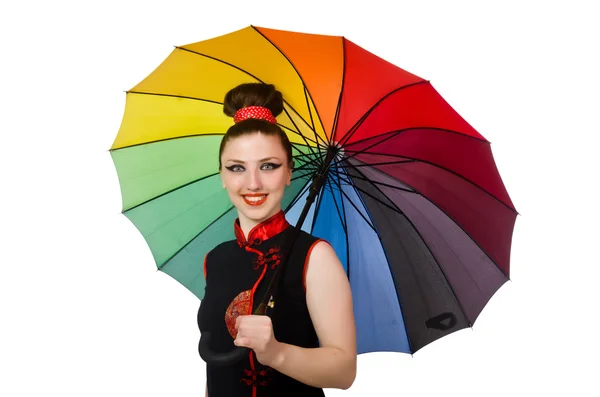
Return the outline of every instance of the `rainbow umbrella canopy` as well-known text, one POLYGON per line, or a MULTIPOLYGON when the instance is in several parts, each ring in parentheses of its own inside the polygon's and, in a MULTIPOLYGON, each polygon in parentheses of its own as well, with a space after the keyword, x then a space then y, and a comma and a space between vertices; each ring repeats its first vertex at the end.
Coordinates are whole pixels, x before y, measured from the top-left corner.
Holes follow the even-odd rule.
POLYGON ((110 152, 117 170, 123 201, 123 214, 131 220, 147 241, 159 269, 173 277, 202 300, 204 291, 203 258, 216 244, 234 239, 233 224, 237 214, 219 180, 218 149, 224 133, 233 123, 223 112, 223 100, 228 90, 242 83, 261 82, 272 84, 284 95, 285 111, 276 119, 293 143, 295 167, 292 184, 287 190, 282 204, 292 225, 300 217, 313 176, 327 159, 325 181, 301 228, 332 243, 350 279, 354 303, 359 353, 378 351, 414 352, 444 335, 472 325, 490 298, 509 277, 510 247, 517 213, 498 173, 488 141, 451 108, 429 82, 382 59, 342 37, 298 33, 251 26, 213 39, 177 47, 149 76, 127 92, 125 111, 121 126, 110 152))

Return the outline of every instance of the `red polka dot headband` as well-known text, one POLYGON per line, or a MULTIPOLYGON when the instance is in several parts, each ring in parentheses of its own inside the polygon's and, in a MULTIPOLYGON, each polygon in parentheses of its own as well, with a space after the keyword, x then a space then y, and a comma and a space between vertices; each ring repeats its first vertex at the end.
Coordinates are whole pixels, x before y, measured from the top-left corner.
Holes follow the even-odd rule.
POLYGON ((265 120, 274 124, 278 124, 276 119, 268 108, 259 106, 247 106, 249 107, 242 108, 237 111, 233 119, 234 123, 238 123, 242 121, 250 118, 255 119, 260 119, 265 120))

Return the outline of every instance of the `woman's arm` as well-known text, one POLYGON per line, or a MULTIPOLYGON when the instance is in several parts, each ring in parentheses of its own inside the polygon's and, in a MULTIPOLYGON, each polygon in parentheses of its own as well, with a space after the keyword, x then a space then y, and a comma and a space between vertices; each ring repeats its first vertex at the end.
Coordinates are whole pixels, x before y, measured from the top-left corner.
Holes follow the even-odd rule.
POLYGON ((303 348, 284 343, 279 344, 277 357, 271 365, 276 370, 313 387, 347 389, 353 384, 356 374, 357 351, 356 346, 356 334, 351 291, 347 276, 333 248, 325 242, 318 242, 312 250, 306 272, 306 299, 312 321, 321 344, 320 348, 303 348))
POLYGON ((208 397, 208 391, 207 386, 206 384, 205 393, 205 397, 208 397))

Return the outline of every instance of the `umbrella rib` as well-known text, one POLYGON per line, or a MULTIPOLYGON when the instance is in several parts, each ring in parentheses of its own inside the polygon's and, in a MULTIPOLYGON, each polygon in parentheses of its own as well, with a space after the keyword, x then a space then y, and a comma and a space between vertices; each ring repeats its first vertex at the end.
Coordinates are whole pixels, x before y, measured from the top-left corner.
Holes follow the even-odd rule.
MULTIPOLYGON (((244 73, 260 82, 264 84, 265 82, 256 76, 246 70, 239 67, 231 63, 215 57, 202 53, 188 49, 188 48, 176 46, 175 48, 184 51, 213 60, 219 62, 236 69, 239 71, 244 73)), ((308 122, 283 98, 284 103, 287 104, 289 108, 293 109, 296 114, 308 125, 308 122)))
POLYGON ((303 169, 308 166, 312 165, 316 168, 315 169, 319 166, 315 163, 317 162, 314 160, 309 161, 305 159, 294 158, 294 161, 299 160, 297 161, 301 164, 299 165, 294 167, 293 170, 293 171, 297 171, 298 170, 303 169))
POLYGON ((306 162, 300 166, 293 169, 293 172, 295 172, 303 170, 308 170, 308 172, 313 174, 316 173, 319 167, 318 165, 313 162, 306 162))
POLYGON ((410 163, 419 162, 416 160, 397 160, 399 161, 380 162, 357 164, 352 165, 353 168, 371 167, 375 166, 384 165, 390 165, 399 164, 410 163))
MULTIPOLYGON (((377 231, 374 226, 371 223, 362 213, 356 206, 343 190, 341 187, 341 184, 334 180, 335 184, 336 183, 340 189, 340 191, 344 196, 347 200, 354 208, 368 225, 377 233, 377 231)), ((348 185, 356 189, 356 186, 355 186, 350 183, 348 183, 348 185)), ((341 177, 338 179, 346 181, 341 177)))
POLYGON ((299 179, 309 177, 315 174, 317 167, 313 168, 309 167, 313 164, 308 163, 294 170, 294 172, 304 171, 308 171, 307 172, 301 175, 295 176, 293 176, 291 180, 293 181, 299 179))
POLYGON ((314 171, 311 170, 306 173, 301 175, 296 176, 292 178, 291 177, 291 181, 295 181, 296 180, 305 178, 310 176, 314 174, 314 171))
POLYGON ((184 249, 193 241, 199 236, 203 233, 214 224, 218 221, 235 207, 233 205, 230 207, 218 217, 215 219, 208 225, 198 233, 185 244, 181 247, 162 264, 163 265, 158 266, 158 270, 162 270, 167 264, 171 262, 172 259, 184 249))
POLYGON ((342 36, 342 53, 343 55, 342 60, 343 64, 342 67, 342 77, 340 93, 339 95, 337 104, 330 138, 330 145, 332 145, 335 140, 335 138, 339 117, 343 95, 345 87, 346 71, 346 39, 342 36))
MULTIPOLYGON (((316 171, 320 165, 319 160, 321 159, 315 158, 313 160, 307 161, 303 159, 300 160, 303 160, 304 164, 299 167, 295 168, 294 171, 301 170, 305 168, 310 168, 310 166, 314 166, 314 169, 311 169, 312 172, 316 171)), ((297 156, 293 158, 295 159, 299 156, 297 156)))
POLYGON ((153 141, 149 141, 120 147, 112 149, 109 149, 109 152, 114 152, 130 148, 157 143, 169 141, 174 140, 190 138, 196 137, 211 136, 223 136, 225 133, 207 133, 203 134, 192 134, 167 138, 159 139, 153 141))
POLYGON ((314 162, 308 162, 293 170, 296 172, 303 170, 309 170, 305 174, 299 175, 292 178, 291 181, 292 181, 310 176, 315 174, 319 167, 314 164, 312 163, 314 162))
POLYGON ((349 239, 349 235, 346 218, 346 211, 343 198, 341 198, 341 202, 342 214, 343 212, 345 222, 344 223, 344 231, 346 247, 345 246, 346 252, 347 277, 350 282, 350 256, 349 239))
MULTIPOLYGON (((462 304, 459 299, 457 294, 450 282, 449 278, 441 265, 438 259, 425 240, 422 234, 416 226, 408 216, 391 200, 389 201, 397 208, 397 212, 403 216, 417 234, 421 240, 435 262, 438 268, 442 274, 451 292, 454 296, 457 304, 467 322, 469 327, 472 327, 472 324, 462 304)), ((387 197, 386 194, 373 183, 367 179, 365 175, 359 170, 355 169, 367 182, 372 184, 373 186, 382 196, 387 197)), ((353 179, 353 176, 349 175, 347 176, 353 179)))
POLYGON ((356 121, 354 125, 342 136, 339 142, 344 146, 347 142, 358 129, 362 124, 368 117, 384 100, 398 91, 422 84, 431 84, 426 80, 422 80, 417 82, 408 84, 398 88, 394 89, 386 94, 382 97, 356 121))
MULTIPOLYGON (((305 146, 310 150, 313 155, 316 155, 315 150, 315 148, 308 143, 309 140, 314 143, 317 149, 319 148, 319 145, 317 141, 314 141, 303 134, 298 131, 301 131, 300 130, 290 115, 285 107, 284 106, 284 110, 286 114, 287 114, 289 119, 297 130, 298 132, 294 132, 297 133, 305 142, 305 146)), ((290 107, 303 121, 304 121, 294 108, 290 107)), ((282 127, 287 128, 287 127, 282 126, 282 127)))
POLYGON ((342 218, 342 212, 341 212, 337 202, 332 184, 332 183, 329 178, 327 178, 325 187, 326 186, 331 192, 331 193, 337 213, 344 230, 348 229, 347 228, 346 224, 345 219, 342 218))
POLYGON ((317 135, 315 125, 315 121, 312 116, 312 112, 310 109, 310 103, 308 100, 308 91, 306 88, 306 84, 305 86, 303 81, 302 84, 302 91, 304 95, 304 99, 306 102, 306 107, 308 110, 308 117, 310 117, 310 126, 312 130, 315 135, 315 139, 317 139, 317 135))
POLYGON ((291 203, 287 207, 285 211, 287 212, 288 211, 298 202, 305 192, 309 189, 310 185, 309 181, 307 181, 307 182, 302 188, 299 193, 295 196, 291 203))
MULTIPOLYGON (((460 174, 452 170, 438 164, 433 163, 429 161, 424 160, 406 156, 396 155, 383 153, 371 152, 361 152, 361 153, 375 155, 380 156, 384 156, 400 158, 413 160, 405 163, 418 163, 416 162, 427 164, 437 168, 441 169, 458 177, 469 183, 475 187, 479 189, 488 195, 511 211, 518 215, 517 211, 489 192, 484 188, 460 174)), ((353 155, 346 158, 348 159, 352 158, 360 153, 356 153, 353 155)), ((349 152, 354 152, 350 150, 349 152)))
MULTIPOLYGON (((312 150, 312 146, 307 143, 310 142, 314 144, 314 146, 318 146, 318 142, 313 140, 310 138, 305 136, 301 133, 290 128, 286 126, 278 124, 281 128, 292 133, 304 138, 305 143, 304 145, 300 144, 301 146, 305 146, 312 150)), ((289 142, 293 145, 298 145, 298 143, 295 143, 289 142)))
POLYGON ((319 157, 311 154, 299 154, 301 155, 297 155, 293 156, 292 160, 297 160, 303 164, 303 165, 308 164, 319 164, 319 157))
MULTIPOLYGON (((382 140, 378 141, 375 143, 368 146, 367 147, 357 151, 350 149, 350 148, 354 143, 344 147, 344 151, 347 152, 354 153, 351 155, 346 157, 346 159, 350 159, 358 155, 362 154, 366 152, 370 149, 378 145, 379 145, 388 140, 393 138, 408 130, 403 129, 390 132, 389 131, 389 135, 382 140)), ((381 135, 377 135, 380 137, 386 134, 381 135)))
MULTIPOLYGON (((388 187, 396 190, 408 192, 409 193, 418 194, 416 191, 389 184, 382 182, 378 181, 374 181, 370 179, 368 179, 362 176, 353 176, 351 177, 366 181, 370 183, 375 186, 376 185, 378 185, 388 187)), ((347 166, 347 168, 355 169, 360 167, 355 167, 354 165, 347 166)), ((392 176, 389 177, 393 178, 392 176)), ((362 172, 361 175, 363 175, 362 172)))
POLYGON ((312 130, 316 140, 320 140, 326 147, 328 144, 328 142, 324 141, 316 131, 316 130, 313 118, 313 113, 312 113, 309 101, 308 92, 306 85, 304 85, 304 94, 312 125, 311 124, 312 130))
POLYGON ((130 90, 125 93, 130 94, 147 95, 152 96, 169 97, 182 99, 186 99, 198 101, 211 103, 221 105, 224 103, 217 101, 211 100, 203 98, 194 97, 181 95, 162 93, 157 93, 145 91, 140 91, 130 90))
MULTIPOLYGON (((314 153, 304 153, 300 150, 296 148, 297 151, 301 153, 302 154, 294 155, 293 158, 295 159, 297 158, 302 159, 309 156, 314 158, 313 162, 314 161, 321 161, 323 156, 322 152, 320 150, 318 154, 314 153)), ((304 145, 300 145, 298 146, 302 146, 304 145)), ((293 144, 292 144, 293 146, 295 145, 293 144)))
POLYGON ((122 215, 141 206, 151 202, 159 198, 188 186, 219 174, 219 172, 215 172, 217 173, 210 174, 196 179, 179 186, 168 191, 164 192, 145 201, 137 204, 135 206, 131 207, 126 210, 122 211, 122 215))
POLYGON ((296 149, 302 154, 295 155, 294 158, 300 158, 313 157, 315 160, 312 161, 316 161, 316 159, 319 159, 319 156, 315 156, 314 154, 310 153, 302 153, 300 150, 296 149))
POLYGON ((306 104, 308 110, 311 123, 311 128, 315 137, 315 140, 318 140, 318 135, 316 132, 314 121, 311 109, 310 110, 309 98, 308 100, 307 90, 305 85, 303 85, 303 91, 306 104))
MULTIPOLYGON (((156 93, 140 91, 127 91, 127 94, 131 94, 146 95, 166 97, 185 99, 211 103, 215 104, 224 105, 220 102, 206 99, 193 97, 177 95, 172 94, 156 93)), ((308 144, 308 140, 318 146, 318 142, 310 139, 301 133, 296 124, 290 116, 288 111, 284 107, 284 112, 288 115, 289 119, 297 130, 294 130, 286 126, 282 125, 278 123, 279 126, 301 137, 305 140, 307 146, 311 149, 311 145, 308 144)), ((294 108, 288 105, 300 118, 302 117, 296 112, 294 108)), ((224 135, 224 133, 212 134, 215 135, 224 135)), ((207 134, 195 134, 198 135, 209 135, 207 134)))
MULTIPOLYGON (((317 200, 315 209, 314 214, 318 214, 317 213, 321 205, 322 201, 324 186, 322 186, 318 192, 317 193, 317 200)), ((317 216, 313 216, 312 222, 310 230, 311 234, 314 229, 314 228, 316 221, 317 216)), ((325 185, 326 181, 325 179, 325 183, 323 185, 325 185)))
MULTIPOLYGON (((312 96, 304 80, 301 75, 298 71, 295 66, 283 51, 277 46, 268 38, 254 26, 250 26, 261 36, 268 42, 288 61, 289 65, 293 68, 301 82, 305 90, 313 103, 314 105, 314 101, 312 101, 312 96)), ((322 128, 324 129, 322 121, 319 112, 315 104, 315 109, 316 115, 322 128)), ((308 106, 309 114, 311 113, 310 106, 308 106)), ((315 130, 313 125, 313 132, 317 135, 315 130)))
MULTIPOLYGON (((349 238, 349 234, 347 224, 346 211, 343 197, 340 198, 341 202, 342 213, 344 216, 344 221, 343 225, 345 226, 344 229, 345 238, 346 246, 346 255, 347 275, 349 282, 350 280, 350 257, 349 238)), ((331 187, 333 191, 333 184, 331 187)))
MULTIPOLYGON (((305 134, 300 133, 300 130, 295 122, 285 107, 284 106, 284 111, 287 115, 289 119, 297 130, 297 134, 304 140, 306 145, 313 154, 315 154, 313 147, 308 143, 309 139, 309 138, 304 135, 305 134)), ((295 109, 290 106, 291 109, 306 123, 306 122, 298 113, 295 109)), ((314 141, 311 139, 310 141, 314 143, 317 147, 318 146, 318 142, 314 141)), ((292 131, 294 130, 289 129, 292 131)), ((288 129, 290 128, 285 128, 288 129)))
MULTIPOLYGON (((382 201, 376 197, 359 187, 350 180, 345 178, 339 174, 338 176, 340 180, 344 181, 348 185, 364 194, 370 197, 381 204, 387 207, 391 210, 395 212, 398 212, 403 215, 403 213, 396 208, 382 201)), ((344 193, 343 190, 342 193, 344 193)))
POLYGON ((466 138, 475 140, 482 143, 491 144, 491 142, 485 139, 478 138, 458 131, 445 128, 438 127, 422 126, 414 126, 405 128, 393 130, 371 136, 358 140, 346 145, 345 148, 348 148, 358 144, 366 142, 370 140, 376 140, 389 134, 392 136, 387 137, 380 141, 377 141, 372 147, 381 143, 389 139, 396 137, 398 134, 414 130, 431 130, 445 132, 461 136, 462 138, 466 138))
MULTIPOLYGON (((429 199, 418 190, 404 181, 400 181, 405 185, 409 186, 409 188, 413 189, 413 193, 420 195, 422 197, 437 208, 455 224, 460 228, 462 232, 470 238, 473 242, 486 256, 500 271, 503 275, 507 276, 499 265, 486 251, 462 226, 460 223, 449 214, 441 208, 434 202, 429 199)), ((358 169, 351 164, 347 168, 353 168, 364 177, 364 174, 358 169)), ((384 171, 378 170, 380 172, 389 177, 393 179, 398 180, 384 171)), ((377 189, 381 191, 371 180, 365 179, 368 182, 372 184, 377 189)), ((385 196, 385 194, 381 193, 385 196)))

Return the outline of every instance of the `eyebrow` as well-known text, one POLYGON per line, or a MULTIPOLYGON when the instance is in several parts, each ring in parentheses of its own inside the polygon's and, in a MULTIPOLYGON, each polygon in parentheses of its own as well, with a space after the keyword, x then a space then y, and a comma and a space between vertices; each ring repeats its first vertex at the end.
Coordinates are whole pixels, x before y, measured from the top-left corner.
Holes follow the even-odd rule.
MULTIPOLYGON (((266 158, 258 160, 260 162, 264 162, 270 160, 274 160, 272 159, 278 160, 278 158, 274 157, 269 157, 267 158, 266 158)), ((235 159, 229 159, 226 161, 230 161, 236 163, 244 164, 245 162, 241 160, 235 159)))

